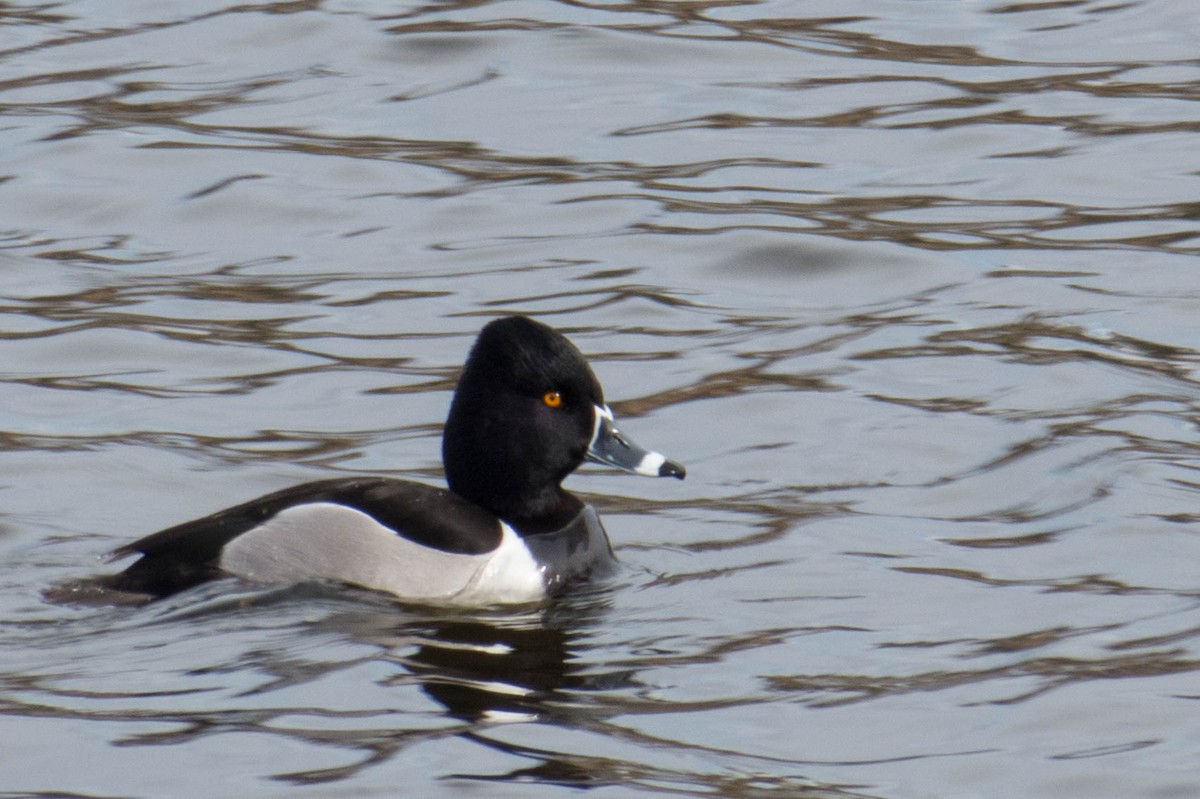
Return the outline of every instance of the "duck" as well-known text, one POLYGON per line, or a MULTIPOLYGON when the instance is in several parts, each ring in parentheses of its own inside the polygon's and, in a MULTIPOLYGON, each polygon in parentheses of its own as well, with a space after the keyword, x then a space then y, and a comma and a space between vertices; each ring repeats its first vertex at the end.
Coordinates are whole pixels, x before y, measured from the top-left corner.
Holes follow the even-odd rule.
POLYGON ((685 478, 686 468, 657 452, 643 449, 619 429, 599 382, 583 354, 564 334, 527 316, 507 316, 486 323, 471 347, 452 399, 441 443, 447 488, 383 476, 354 476, 319 480, 290 487, 160 531, 114 549, 109 561, 139 556, 127 569, 101 579, 106 589, 156 600, 224 576, 261 584, 331 582, 384 592, 404 601, 423 604, 480 606, 535 602, 560 594, 576 584, 612 574, 617 560, 596 509, 562 487, 563 481, 587 459, 641 476, 685 478))

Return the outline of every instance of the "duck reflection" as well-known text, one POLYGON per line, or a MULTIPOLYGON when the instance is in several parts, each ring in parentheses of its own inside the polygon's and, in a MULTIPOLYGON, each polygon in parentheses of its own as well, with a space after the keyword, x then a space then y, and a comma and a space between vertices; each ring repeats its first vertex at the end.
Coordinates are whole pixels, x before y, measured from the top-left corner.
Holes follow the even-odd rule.
MULTIPOLYGON (((342 780, 387 761, 418 743, 451 735, 517 759, 512 770, 487 773, 458 773, 446 776, 472 781, 538 783, 584 787, 621 783, 608 764, 574 753, 519 745, 495 733, 509 722, 530 722, 565 731, 602 725, 608 701, 596 695, 639 685, 633 669, 603 669, 591 656, 593 631, 609 623, 611 584, 589 586, 545 604, 521 609, 463 610, 406 606, 375 593, 319 583, 305 583, 277 589, 210 584, 198 586, 176 602, 149 602, 137 624, 152 627, 200 622, 208 628, 244 629, 248 618, 280 620, 291 615, 289 609, 304 608, 304 619, 295 621, 296 641, 328 637, 370 647, 370 655, 329 659, 299 657, 288 647, 255 647, 232 660, 193 669, 191 673, 254 670, 260 683, 242 695, 261 695, 322 680, 330 674, 371 662, 393 664, 393 672, 380 683, 401 690, 414 686, 440 707, 451 724, 404 723, 382 731, 373 722, 360 729, 345 727, 331 737, 326 729, 286 723, 278 727, 248 721, 245 729, 300 738, 319 746, 349 747, 364 755, 349 765, 276 774, 275 778, 304 785, 342 780)), ((207 715, 174 735, 181 740, 203 733, 212 726, 207 715)), ((307 712, 289 706, 278 711, 285 716, 307 712)), ((99 593, 100 604, 114 605, 112 595, 99 593)), ((79 592, 70 593, 74 605, 79 592)))
MULTIPOLYGON (((417 611, 397 616, 393 606, 388 613, 355 613, 330 617, 320 622, 359 641, 386 648, 387 658, 403 668, 388 681, 397 687, 417 683, 424 694, 446 709, 447 716, 465 723, 448 733, 518 759, 520 766, 506 772, 452 774, 455 779, 504 783, 541 783, 581 788, 607 784, 612 776, 586 758, 581 761, 569 753, 531 748, 508 742, 493 733, 505 722, 535 722, 565 729, 575 729, 595 723, 595 707, 578 692, 606 691, 636 684, 633 670, 599 671, 585 659, 590 632, 608 612, 607 589, 599 587, 527 611, 417 611)), ((410 732, 396 729, 395 750, 403 749, 410 732)), ((390 756, 381 751, 369 762, 377 762, 390 756)))
POLYGON ((389 659, 404 667, 390 682, 396 685, 418 683, 425 694, 446 709, 449 716, 469 722, 538 721, 556 718, 572 713, 569 692, 617 687, 632 681, 632 672, 597 674, 587 669, 577 655, 590 629, 607 609, 602 588, 545 606, 521 611, 457 611, 433 609, 397 617, 394 611, 387 614, 363 613, 339 614, 322 622, 361 642, 386 647, 389 659))

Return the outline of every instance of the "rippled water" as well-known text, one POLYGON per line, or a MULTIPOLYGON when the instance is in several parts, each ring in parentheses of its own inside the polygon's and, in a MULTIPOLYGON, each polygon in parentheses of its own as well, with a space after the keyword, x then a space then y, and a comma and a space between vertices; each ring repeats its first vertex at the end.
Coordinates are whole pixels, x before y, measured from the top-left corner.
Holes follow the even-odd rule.
POLYGON ((1191 0, 1123 2, 440 2, 143 3, 110 1, 0 5, 0 711, 0 794, 7 796, 559 796, 587 787, 589 796, 1019 797, 1191 797, 1200 795, 1200 154, 1200 19, 1191 0), (331 586, 270 589, 216 583, 148 608, 81 607, 49 601, 46 588, 101 569, 96 557, 134 537, 303 479, 378 472, 438 481, 440 427, 464 352, 487 317, 529 312, 567 331, 591 358, 630 434, 688 464, 683 485, 586 471, 570 481, 602 510, 625 568, 617 579, 541 610, 439 615, 331 586))

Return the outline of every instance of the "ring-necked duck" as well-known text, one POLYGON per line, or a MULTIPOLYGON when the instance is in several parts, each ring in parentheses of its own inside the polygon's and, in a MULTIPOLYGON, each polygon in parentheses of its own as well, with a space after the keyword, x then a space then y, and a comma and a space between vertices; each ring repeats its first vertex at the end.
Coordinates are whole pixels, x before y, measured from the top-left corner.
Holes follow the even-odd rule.
POLYGON ((443 458, 449 490, 403 480, 374 477, 326 479, 285 489, 197 520, 171 527, 114 550, 111 557, 142 556, 123 572, 102 579, 106 588, 161 597, 226 574, 267 583, 327 579, 385 591, 407 600, 431 603, 482 604, 532 601, 560 591, 568 583, 610 570, 613 557, 608 537, 595 510, 561 487, 561 482, 587 458, 642 475, 684 478, 684 468, 659 454, 643 450, 617 430, 600 385, 582 354, 566 337, 544 324, 522 317, 508 317, 486 324, 471 350, 454 395, 443 437, 443 458))

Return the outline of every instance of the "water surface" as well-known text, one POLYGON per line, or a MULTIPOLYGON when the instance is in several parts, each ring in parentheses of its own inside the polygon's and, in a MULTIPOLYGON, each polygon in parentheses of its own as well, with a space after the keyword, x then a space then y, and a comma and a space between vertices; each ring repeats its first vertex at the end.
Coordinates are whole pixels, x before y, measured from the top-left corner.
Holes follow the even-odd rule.
POLYGON ((1200 794, 1200 509, 1199 21, 1191 2, 912 2, 430 3, 322 2, 149 4, 108 0, 0 8, 0 648, 0 792, 7 796, 560 796, 1043 797, 1188 797, 1200 794), (134 537, 305 479, 378 473, 438 482, 440 428, 465 350, 489 317, 528 313, 566 331, 590 357, 629 434, 688 465, 687 482, 646 481, 587 468, 568 483, 600 508, 624 566, 617 579, 547 607, 462 614, 400 607, 384 598, 329 586, 273 588, 217 583, 150 607, 81 607, 47 600, 45 589, 105 568, 96 558, 134 537))

